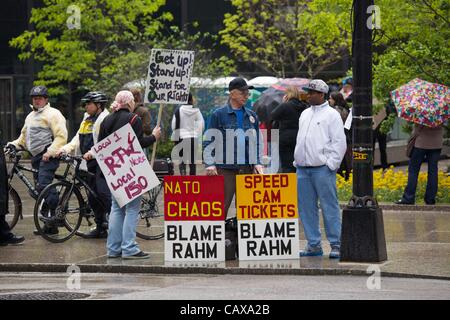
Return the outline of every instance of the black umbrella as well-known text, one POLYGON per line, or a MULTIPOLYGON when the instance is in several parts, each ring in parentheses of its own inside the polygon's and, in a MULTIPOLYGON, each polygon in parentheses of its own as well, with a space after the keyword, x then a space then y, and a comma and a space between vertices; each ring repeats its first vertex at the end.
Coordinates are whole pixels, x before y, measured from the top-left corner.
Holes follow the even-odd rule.
POLYGON ((253 109, 256 113, 260 122, 270 122, 270 112, 279 105, 282 101, 282 99, 285 94, 285 92, 278 90, 274 88, 270 87, 263 92, 257 101, 253 104, 253 109))
POLYGON ((275 108, 281 103, 286 90, 290 86, 294 86, 301 90, 302 87, 309 83, 309 79, 301 78, 289 78, 285 79, 281 79, 278 83, 273 85, 264 91, 262 93, 258 100, 253 104, 253 109, 258 116, 260 122, 270 122, 270 115, 271 111, 275 108))

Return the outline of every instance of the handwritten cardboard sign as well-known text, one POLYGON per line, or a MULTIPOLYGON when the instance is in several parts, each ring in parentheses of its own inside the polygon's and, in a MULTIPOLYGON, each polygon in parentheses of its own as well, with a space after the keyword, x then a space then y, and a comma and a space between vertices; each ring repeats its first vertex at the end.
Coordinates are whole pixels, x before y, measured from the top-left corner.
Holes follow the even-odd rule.
POLYGON ((120 207, 122 207, 133 200, 159 184, 159 180, 152 169, 130 124, 127 124, 98 143, 92 148, 100 168, 105 176, 108 186, 112 194, 118 203, 120 207))
POLYGON ((239 260, 298 259, 299 248, 299 234, 297 200, 297 179, 296 174, 271 174, 267 175, 237 175, 236 180, 236 194, 239 247, 239 260))
POLYGON ((152 49, 148 70, 145 94, 145 103, 178 104, 185 104, 188 100, 190 77, 191 77, 194 61, 194 51, 159 49, 152 49))
POLYGON ((165 176, 164 181, 164 205, 165 227, 165 261, 205 261, 216 262, 225 260, 225 224, 223 176, 210 177, 206 176, 165 176))

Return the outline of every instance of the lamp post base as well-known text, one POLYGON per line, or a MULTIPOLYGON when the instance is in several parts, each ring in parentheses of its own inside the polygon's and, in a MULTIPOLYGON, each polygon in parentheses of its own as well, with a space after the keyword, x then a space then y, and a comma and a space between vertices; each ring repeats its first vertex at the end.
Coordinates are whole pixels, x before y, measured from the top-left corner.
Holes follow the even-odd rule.
POLYGON ((356 208, 346 207, 343 211, 342 232, 341 237, 340 262, 382 262, 387 260, 387 254, 382 210, 378 207, 374 208, 356 208))

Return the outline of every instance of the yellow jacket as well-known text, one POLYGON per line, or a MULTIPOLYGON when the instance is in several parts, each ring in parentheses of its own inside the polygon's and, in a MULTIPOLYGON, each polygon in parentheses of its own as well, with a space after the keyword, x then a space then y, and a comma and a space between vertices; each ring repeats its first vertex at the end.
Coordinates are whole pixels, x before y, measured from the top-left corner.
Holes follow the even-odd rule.
POLYGON ((94 144, 98 143, 98 137, 100 130, 100 126, 103 121, 105 117, 109 115, 109 111, 105 109, 101 112, 96 120, 93 124, 87 121, 89 116, 86 112, 84 115, 83 120, 77 133, 72 139, 69 143, 62 147, 61 151, 64 151, 65 153, 81 155, 80 144, 80 135, 87 134, 92 134, 94 144))

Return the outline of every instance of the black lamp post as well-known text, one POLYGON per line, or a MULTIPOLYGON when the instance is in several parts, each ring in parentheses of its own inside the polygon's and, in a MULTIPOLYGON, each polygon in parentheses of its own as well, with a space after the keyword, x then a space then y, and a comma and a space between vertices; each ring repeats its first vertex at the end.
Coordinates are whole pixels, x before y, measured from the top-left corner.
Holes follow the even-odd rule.
POLYGON ((340 261, 346 262, 379 262, 387 260, 386 246, 382 211, 373 196, 373 163, 374 151, 373 147, 372 116, 372 24, 371 26, 373 0, 354 0, 353 9, 354 25, 352 54, 353 80, 353 104, 352 111, 353 117, 352 121, 353 135, 353 195, 343 212, 340 261))

